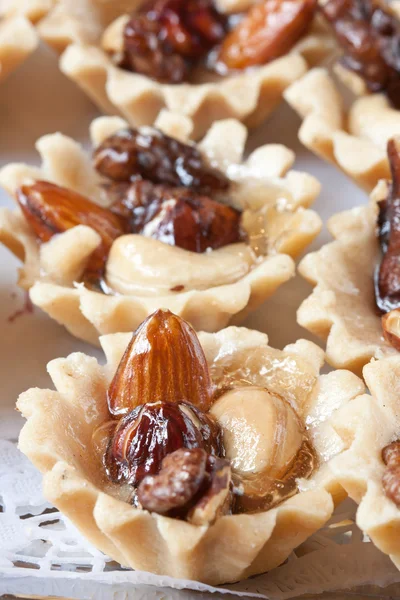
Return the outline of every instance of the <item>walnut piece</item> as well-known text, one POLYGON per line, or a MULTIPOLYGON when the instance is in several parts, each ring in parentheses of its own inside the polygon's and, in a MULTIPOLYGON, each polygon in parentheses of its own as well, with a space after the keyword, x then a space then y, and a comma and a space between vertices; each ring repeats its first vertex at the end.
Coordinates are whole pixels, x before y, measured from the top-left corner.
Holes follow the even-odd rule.
POLYGON ((197 525, 211 524, 218 517, 228 512, 230 507, 230 467, 228 461, 208 455, 204 449, 180 449, 169 455, 163 460, 159 475, 146 477, 138 487, 138 499, 142 507, 147 510, 168 516, 173 516, 183 518, 197 525))
POLYGON ((141 73, 160 82, 169 83, 179 83, 188 79, 192 68, 205 57, 209 50, 222 40, 225 34, 226 18, 217 11, 214 5, 214 0, 151 0, 144 3, 140 10, 134 13, 125 26, 122 58, 119 63, 121 67, 134 72, 141 73))
POLYGON ((384 10, 380 4, 371 0, 328 0, 322 7, 323 14, 331 24, 338 40, 345 52, 342 63, 346 68, 358 74, 364 81, 371 92, 385 92, 396 107, 400 107, 400 81, 399 77, 400 69, 400 25, 397 18, 388 11, 384 10))

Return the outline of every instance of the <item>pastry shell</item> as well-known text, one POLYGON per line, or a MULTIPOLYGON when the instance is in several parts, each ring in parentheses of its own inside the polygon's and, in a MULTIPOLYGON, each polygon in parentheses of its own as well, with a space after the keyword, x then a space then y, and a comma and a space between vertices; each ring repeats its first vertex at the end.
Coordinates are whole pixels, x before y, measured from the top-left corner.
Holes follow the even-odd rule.
MULTIPOLYGON (((99 242, 97 234, 88 227, 80 226, 58 236, 40 249, 21 212, 4 209, 0 210, 0 239, 25 264, 20 271, 19 284, 29 290, 32 301, 69 330, 75 336, 96 344, 99 334, 132 331, 157 308, 165 307, 186 319, 198 330, 215 331, 227 325, 233 317, 239 319, 258 306, 295 273, 293 257, 300 253, 317 235, 321 227, 321 220, 315 212, 307 208, 319 193, 320 185, 312 176, 289 170, 294 160, 294 154, 282 145, 271 144, 259 148, 249 156, 246 162, 241 163, 247 135, 245 127, 234 119, 215 123, 199 146, 208 158, 236 182, 234 201, 238 207, 250 206, 253 201, 269 213, 266 223, 269 247, 266 253, 247 274, 230 284, 222 285, 214 280, 208 289, 194 289, 157 297, 133 295, 104 295, 73 283, 76 274, 99 242), (44 269, 48 277, 40 277, 44 269)), ((98 175, 91 164, 90 158, 76 142, 60 134, 45 136, 38 141, 37 148, 43 159, 40 169, 20 164, 8 165, 0 171, 0 183, 12 196, 21 183, 44 179, 77 191, 99 203, 103 201, 98 175)), ((163 112, 156 125, 171 135, 187 140, 191 130, 191 121, 163 112)), ((95 145, 127 123, 117 117, 102 117, 92 122, 91 135, 95 145)))
POLYGON ((364 389, 363 381, 350 372, 340 371, 320 376, 319 371, 323 363, 323 351, 311 342, 300 340, 281 351, 270 348, 266 334, 242 328, 230 327, 215 334, 200 333, 199 337, 215 382, 225 373, 256 361, 260 368, 246 373, 247 378, 288 400, 309 427, 309 434, 319 458, 319 466, 310 479, 300 484, 300 492, 269 511, 221 517, 212 526, 197 526, 137 509, 117 498, 103 479, 100 457, 93 449, 92 431, 107 418, 106 390, 130 338, 130 334, 115 334, 100 338, 108 363, 102 367, 94 358, 79 353, 51 361, 48 369, 57 391, 32 389, 21 395, 17 406, 28 420, 20 435, 19 446, 44 475, 44 495, 69 518, 94 545, 125 566, 180 578, 193 579, 215 585, 239 580, 271 569, 282 563, 294 549, 328 520, 333 510, 334 502, 343 499, 343 489, 329 468, 330 459, 348 449, 352 441, 339 438, 332 426, 332 420, 340 421, 340 415, 364 389))
POLYGON ((364 367, 363 374, 371 395, 357 398, 343 410, 347 414, 344 421, 334 424, 335 429, 340 437, 353 440, 349 450, 334 458, 331 463, 332 470, 340 480, 350 497, 359 504, 356 516, 356 523, 364 533, 368 535, 379 549, 390 556, 396 567, 400 569, 400 510, 384 493, 382 482, 385 466, 381 456, 383 448, 390 443, 399 439, 400 425, 399 397, 400 391, 400 355, 372 361, 364 367))
POLYGON ((39 40, 34 24, 48 12, 54 4, 53 0, 13 0, 9 1, 5 0, 0 7, 0 81, 4 79, 22 63, 37 47, 39 40))
POLYGON ((347 109, 342 95, 329 73, 324 68, 317 68, 312 70, 285 90, 284 97, 297 112, 303 120, 299 133, 300 141, 314 153, 337 166, 360 186, 370 193, 381 178, 391 178, 386 152, 386 146, 389 139, 400 132, 400 111, 391 107, 387 98, 382 94, 364 95, 355 99, 347 109))
POLYGON ((360 374, 362 368, 373 357, 379 358, 396 352, 392 346, 384 339, 381 318, 375 305, 374 280, 374 273, 380 258, 380 250, 377 234, 377 201, 384 198, 388 192, 386 181, 381 181, 375 189, 368 204, 335 215, 328 222, 328 229, 336 240, 305 256, 299 266, 300 274, 315 287, 312 293, 302 304, 298 310, 297 317, 299 324, 320 337, 327 340, 327 361, 336 368, 348 368, 360 374))
MULTIPOLYGON (((234 117, 249 126, 254 127, 261 123, 280 102, 284 89, 305 73, 309 64, 318 64, 333 51, 334 42, 326 26, 317 18, 310 31, 293 49, 291 53, 262 67, 253 69, 243 74, 226 77, 215 81, 173 85, 161 84, 142 75, 126 71, 116 67, 111 59, 101 46, 101 38, 108 25, 118 17, 113 27, 117 31, 120 40, 125 14, 141 4, 141 0, 132 1, 122 0, 116 2, 93 0, 87 0, 77 3, 72 0, 59 0, 55 8, 40 25, 40 33, 43 39, 59 52, 64 51, 60 61, 61 70, 81 87, 102 111, 111 114, 119 114, 134 126, 153 123, 162 108, 190 117, 194 122, 193 137, 197 139, 204 135, 215 120, 234 117)), ((252 2, 221 0, 217 3, 221 11, 245 10, 252 2)))

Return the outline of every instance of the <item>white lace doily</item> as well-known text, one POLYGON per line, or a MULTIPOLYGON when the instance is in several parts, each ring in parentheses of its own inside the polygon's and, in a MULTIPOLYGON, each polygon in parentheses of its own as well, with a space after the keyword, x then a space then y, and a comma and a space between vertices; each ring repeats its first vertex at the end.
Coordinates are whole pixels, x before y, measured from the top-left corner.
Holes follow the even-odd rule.
MULTIPOLYGON (((168 598, 181 600, 185 588, 184 598, 191 598, 190 590, 205 592, 205 598, 232 595, 283 600, 307 593, 317 593, 372 583, 384 586, 400 581, 400 574, 388 558, 377 550, 370 542, 363 540, 361 533, 353 523, 354 507, 350 502, 344 503, 336 512, 330 524, 301 546, 284 565, 267 574, 239 583, 218 588, 192 582, 123 569, 89 544, 63 515, 45 501, 41 492, 41 475, 19 451, 12 440, 0 439, 0 593, 50 595, 57 595, 72 598, 94 597, 98 600, 123 597, 124 599, 159 598, 164 589, 169 587, 168 598)), ((12 422, 4 417, 1 423, 12 422)))

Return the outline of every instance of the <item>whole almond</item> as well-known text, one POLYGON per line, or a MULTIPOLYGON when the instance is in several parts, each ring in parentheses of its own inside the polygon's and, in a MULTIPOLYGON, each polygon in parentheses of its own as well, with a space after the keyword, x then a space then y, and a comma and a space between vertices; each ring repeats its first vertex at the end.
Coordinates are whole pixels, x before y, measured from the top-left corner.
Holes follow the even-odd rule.
POLYGON ((46 181, 37 181, 33 184, 21 186, 17 191, 17 199, 26 220, 40 242, 44 243, 49 241, 54 235, 64 232, 78 225, 86 225, 92 228, 101 236, 102 242, 93 254, 87 268, 87 272, 91 274, 101 274, 110 249, 114 240, 125 233, 125 229, 122 219, 109 210, 98 205, 80 194, 71 190, 46 181))
POLYGON ((238 70, 258 65, 262 65, 287 53, 292 47, 303 35, 311 23, 317 6, 316 0, 268 0, 255 4, 248 12, 241 22, 227 35, 222 45, 218 59, 227 69, 238 70))
POLYGON ((167 402, 189 402, 205 412, 210 408, 212 395, 212 386, 206 358, 196 334, 192 327, 185 321, 167 310, 159 309, 145 320, 134 334, 130 343, 126 350, 108 390, 108 403, 110 412, 114 415, 122 415, 143 404, 160 401, 167 402))

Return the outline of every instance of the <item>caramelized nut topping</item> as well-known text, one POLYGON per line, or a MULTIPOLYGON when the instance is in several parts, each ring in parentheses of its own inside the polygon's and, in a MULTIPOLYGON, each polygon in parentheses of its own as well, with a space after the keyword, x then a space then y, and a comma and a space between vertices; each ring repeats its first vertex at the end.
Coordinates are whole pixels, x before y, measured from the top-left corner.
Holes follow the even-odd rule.
POLYGON ((382 450, 382 459, 386 467, 382 481, 384 491, 387 497, 400 507, 400 441, 394 441, 382 450))
POLYGON ((224 175, 206 164, 196 147, 183 144, 155 130, 138 131, 128 129, 120 131, 108 138, 95 151, 94 159, 97 170, 115 181, 104 186, 113 202, 111 209, 103 208, 88 199, 73 191, 45 181, 38 181, 31 185, 24 185, 17 192, 17 198, 24 216, 41 243, 47 242, 55 235, 81 224, 92 227, 102 238, 102 242, 92 255, 83 277, 84 282, 100 291, 110 293, 103 276, 110 249, 115 239, 127 233, 140 234, 192 252, 202 253, 209 249, 216 249, 242 240, 241 219, 240 212, 203 194, 227 189, 230 183, 224 175), (148 180, 143 180, 141 176, 167 182, 167 185, 157 185, 148 180), (172 183, 184 187, 169 187, 172 183))
POLYGON ((316 468, 317 462, 315 451, 311 444, 308 440, 304 439, 296 455, 291 464, 287 466, 287 470, 278 477, 272 478, 265 474, 263 480, 259 477, 257 482, 250 479, 235 477, 233 479, 238 488, 242 487, 244 493, 236 496, 234 510, 236 512, 257 512, 261 510, 268 510, 272 508, 298 492, 298 479, 308 479, 312 474, 316 468))
POLYGON ((212 387, 208 367, 204 353, 196 334, 189 324, 167 310, 158 310, 143 322, 134 334, 108 390, 108 403, 111 414, 116 415, 125 414, 143 404, 161 401, 169 403, 188 402, 205 412, 209 409, 212 399, 212 387))
POLYGON ((137 407, 122 418, 116 428, 106 452, 104 460, 108 477, 112 481, 120 483, 125 482, 136 487, 146 475, 154 475, 158 473, 164 458, 179 448, 203 448, 207 453, 219 455, 221 451, 220 429, 212 418, 203 413, 190 403, 184 403, 157 401, 137 407))
POLYGON ((230 467, 227 461, 209 455, 202 449, 181 449, 169 455, 163 460, 161 469, 158 475, 146 477, 138 487, 138 500, 144 509, 161 514, 183 518, 198 525, 205 525, 213 522, 219 516, 229 511, 230 487, 230 467))
POLYGON ((139 327, 122 359, 108 393, 109 407, 114 419, 98 429, 107 477, 113 482, 130 486, 129 500, 137 506, 166 516, 180 518, 199 526, 211 524, 220 516, 228 513, 255 512, 271 508, 298 492, 298 479, 309 478, 317 464, 317 458, 301 421, 293 407, 281 397, 263 388, 250 385, 232 388, 222 393, 217 400, 211 397, 211 383, 205 356, 195 333, 183 320, 167 311, 157 311, 139 327), (110 441, 104 450, 104 431, 110 441), (114 420, 117 415, 123 415, 119 422, 114 420))
POLYGON ((86 225, 92 228, 101 236, 102 242, 98 249, 94 252, 86 270, 86 277, 95 279, 102 276, 109 250, 114 240, 125 233, 125 228, 122 220, 110 211, 99 206, 90 200, 75 192, 46 181, 38 181, 33 184, 20 187, 17 192, 17 199, 25 218, 41 243, 47 242, 55 235, 66 231, 78 225, 86 225))
POLYGON ((121 67, 150 77, 162 83, 178 83, 189 80, 192 69, 201 63, 206 67, 220 70, 233 69, 237 70, 264 64, 287 53, 306 31, 310 24, 316 10, 317 0, 263 0, 252 6, 235 27, 228 33, 231 21, 217 11, 212 0, 151 0, 134 14, 125 26, 122 57, 119 52, 115 57, 121 67), (215 49, 221 44, 220 51, 215 49))
POLYGON ((199 493, 206 475, 207 452, 199 448, 197 449, 182 449, 170 454, 163 460, 159 474, 155 476, 148 476, 141 483, 138 490, 138 499, 144 509, 162 514, 166 514, 173 510, 184 509, 189 502, 199 493))
POLYGON ((229 461, 210 455, 208 455, 206 469, 208 477, 205 478, 208 485, 187 516, 187 520, 191 523, 199 526, 212 524, 219 517, 232 512, 232 507, 233 497, 231 479, 231 469, 229 461))
POLYGON ((194 252, 201 253, 209 249, 215 249, 241 241, 243 236, 240 225, 241 219, 240 212, 224 204, 217 202, 206 196, 201 196, 187 188, 171 188, 160 185, 155 185, 148 181, 138 180, 130 184, 118 183, 113 185, 118 187, 112 194, 119 197, 111 207, 112 211, 129 221, 131 232, 141 234, 161 241, 170 245, 175 246, 194 252))
POLYGON ((267 63, 287 53, 298 40, 304 35, 311 23, 317 4, 317 0, 265 0, 254 5, 240 23, 226 37, 223 43, 217 60, 230 70, 246 68, 267 63))
POLYGON ((139 130, 128 128, 122 129, 105 139, 99 147, 94 151, 94 166, 104 176, 115 181, 129 181, 139 176, 152 182, 174 187, 188 187, 194 190, 206 193, 223 191, 228 189, 230 183, 223 173, 209 166, 205 161, 196 146, 183 143, 152 128, 143 128, 139 130))
POLYGON ((329 0, 322 8, 323 13, 334 29, 335 34, 345 53, 342 62, 344 66, 358 74, 364 81, 371 92, 385 92, 396 107, 400 107, 400 25, 396 17, 372 0, 329 0))
POLYGON ((179 83, 189 78, 191 68, 206 55, 211 48, 222 40, 225 33, 225 19, 216 10, 213 5, 213 0, 150 0, 144 4, 140 11, 132 15, 124 30, 124 51, 120 66, 124 68, 147 76, 164 83, 179 83))
POLYGON ((392 178, 392 183, 389 195, 381 211, 379 220, 380 226, 380 235, 381 243, 384 254, 377 276, 376 287, 376 302, 379 309, 385 313, 400 307, 400 138, 394 138, 388 142, 388 156, 391 168, 392 178))

